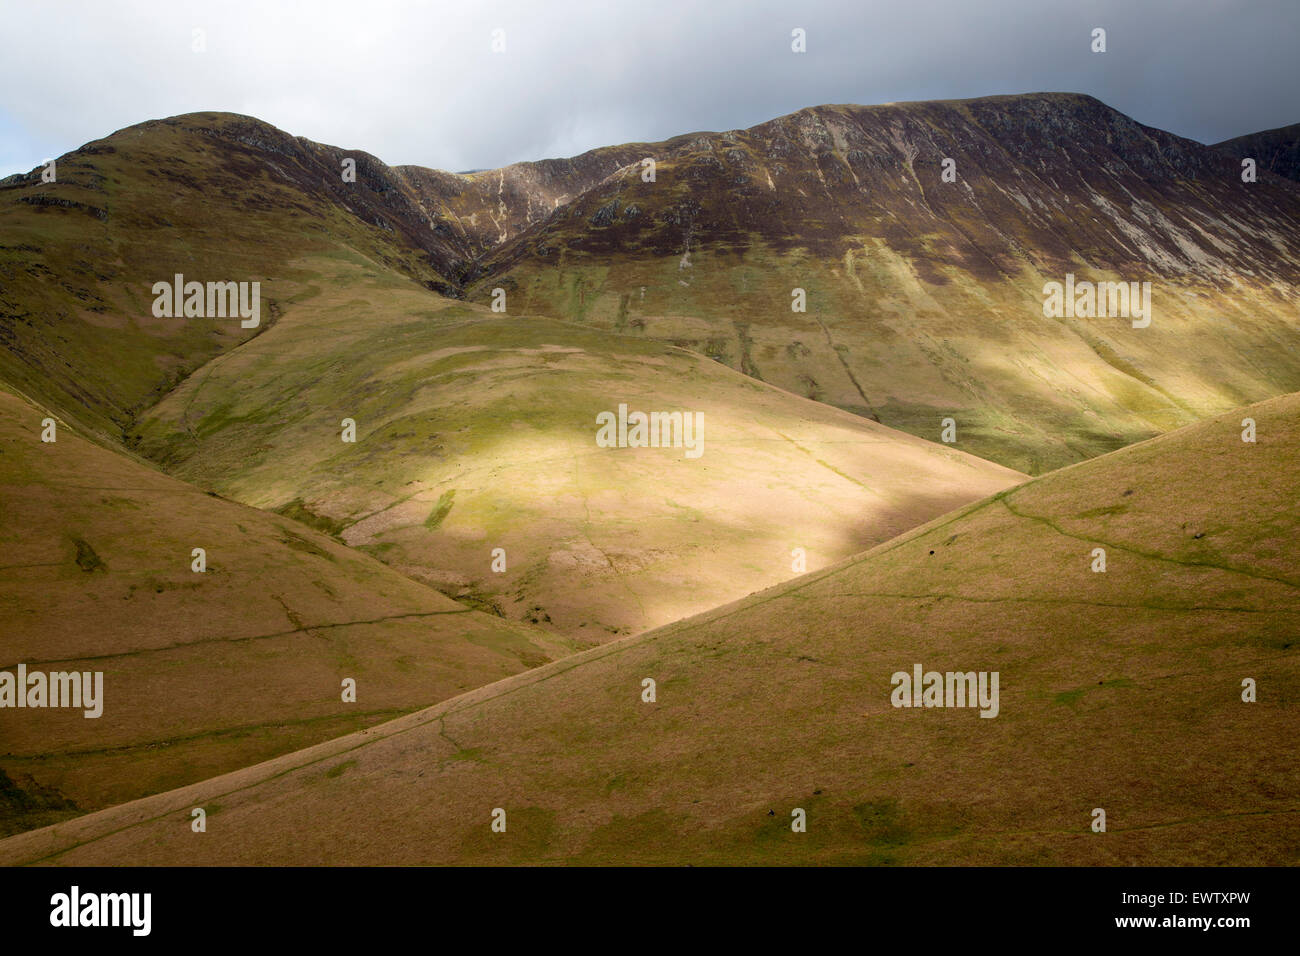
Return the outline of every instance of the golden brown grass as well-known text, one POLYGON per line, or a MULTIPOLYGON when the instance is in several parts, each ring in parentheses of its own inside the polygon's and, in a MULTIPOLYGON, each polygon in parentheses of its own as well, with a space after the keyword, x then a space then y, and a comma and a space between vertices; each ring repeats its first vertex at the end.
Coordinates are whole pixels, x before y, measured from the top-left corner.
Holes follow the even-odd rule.
POLYGON ((1293 638, 1300 620, 1295 451, 1300 435, 1300 396, 1288 396, 1220 417, 1050 475, 957 511, 846 562, 664 629, 597 648, 366 731, 194 786, 0 842, 0 859, 10 863, 547 863, 1294 864, 1300 831, 1300 792, 1293 738, 1300 670, 1293 638), (974 710, 891 708, 890 675, 918 663, 936 670, 997 670, 1001 678, 1000 715, 982 720, 974 710), (205 835, 189 831, 189 808, 216 805, 205 835), (1258 444, 1239 440, 1244 414, 1259 422, 1258 444), (807 810, 808 833, 791 833, 791 810, 807 810), (1258 681, 1259 702, 1242 703, 1242 679, 1258 681), (1092 810, 1106 809, 1109 832, 1091 833, 1092 810), (641 702, 641 680, 658 681, 658 702, 641 702), (1089 571, 1095 547, 1108 551, 1108 571, 1089 571), (507 833, 490 832, 490 813, 506 809, 507 833))
POLYGON ((572 645, 548 633, 472 611, 307 527, 208 494, 86 441, 64 424, 53 444, 40 441, 43 411, 7 392, 0 391, 0 669, 14 672, 21 661, 32 671, 103 671, 104 715, 88 720, 80 710, 0 709, 0 770, 7 778, 0 832, 8 832, 189 783, 399 715, 570 652, 572 645), (357 703, 342 703, 341 681, 347 676, 357 681, 357 703), (191 571, 192 548, 206 549, 207 572, 191 571))

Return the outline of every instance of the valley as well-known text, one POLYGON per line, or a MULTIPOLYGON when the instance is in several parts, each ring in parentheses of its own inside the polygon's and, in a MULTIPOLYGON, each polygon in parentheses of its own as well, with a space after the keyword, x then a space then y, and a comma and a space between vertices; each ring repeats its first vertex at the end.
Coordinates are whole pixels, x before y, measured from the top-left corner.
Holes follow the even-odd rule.
POLYGON ((0 675, 89 674, 100 712, 0 702, 0 862, 10 865, 560 865, 1294 865, 1300 777, 1288 744, 1297 713, 1297 439, 1300 435, 1300 188, 1291 165, 1294 126, 1207 146, 1140 124, 1088 95, 1041 93, 936 102, 815 106, 742 130, 703 132, 464 174, 386 163, 231 113, 191 113, 127 127, 59 158, 55 182, 35 170, 0 182, 0 675), (1241 151, 1259 153, 1257 178, 1242 179, 1241 151))

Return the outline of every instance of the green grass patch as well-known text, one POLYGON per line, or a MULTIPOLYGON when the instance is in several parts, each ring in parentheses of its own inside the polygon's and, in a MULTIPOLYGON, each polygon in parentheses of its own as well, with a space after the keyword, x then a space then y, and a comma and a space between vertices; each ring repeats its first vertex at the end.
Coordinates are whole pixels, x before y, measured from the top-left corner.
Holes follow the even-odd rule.
POLYGON ((432 511, 424 522, 426 529, 437 529, 451 510, 454 503, 455 489, 451 489, 442 494, 432 511))
POLYGON ((344 522, 314 512, 307 508, 302 498, 296 498, 274 510, 279 514, 299 522, 333 537, 338 538, 346 526, 344 522))

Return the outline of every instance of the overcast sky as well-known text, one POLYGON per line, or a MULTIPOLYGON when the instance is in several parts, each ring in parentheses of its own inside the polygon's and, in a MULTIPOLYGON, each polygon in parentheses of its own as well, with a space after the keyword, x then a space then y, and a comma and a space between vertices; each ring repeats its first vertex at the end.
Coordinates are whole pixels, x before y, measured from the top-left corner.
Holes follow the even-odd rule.
POLYGON ((0 1, 0 175, 25 170, 115 130, 149 119, 204 109, 253 114, 291 133, 346 148, 365 149, 391 164, 419 164, 458 171, 581 152, 589 148, 636 140, 660 140, 683 132, 743 128, 809 105, 957 98, 1044 90, 1088 92, 1139 121, 1206 142, 1300 121, 1300 0, 717 0, 521 0, 517 2, 194 0, 0 1), (1092 28, 1107 29, 1107 53, 1090 52, 1092 28), (807 53, 791 52, 792 29, 806 30, 807 53), (493 30, 504 30, 505 52, 492 52, 493 30), (205 52, 194 52, 194 29, 204 30, 205 52))

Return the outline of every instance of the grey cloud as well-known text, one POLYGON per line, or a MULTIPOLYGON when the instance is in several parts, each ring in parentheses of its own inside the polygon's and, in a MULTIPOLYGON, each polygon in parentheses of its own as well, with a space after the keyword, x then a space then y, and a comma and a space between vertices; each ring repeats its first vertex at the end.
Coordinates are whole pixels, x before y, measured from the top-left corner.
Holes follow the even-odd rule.
POLYGON ((13 172, 142 120, 209 108, 247 113, 324 143, 365 149, 387 161, 458 169, 490 167, 632 140, 655 140, 700 129, 742 128, 802 107, 831 102, 871 103, 1050 90, 1090 93, 1143 122, 1208 142, 1300 120, 1295 108, 1300 68, 1293 46, 1300 29, 1300 5, 1288 0, 1230 0, 1192 4, 1174 0, 1101 0, 1086 5, 1035 0, 916 0, 882 3, 856 1, 599 3, 564 0, 482 3, 393 2, 269 3, 265 1, 23 4, 8 8, 0 55, 0 173, 13 172), (1108 53, 1090 53, 1089 34, 1097 26, 1107 29, 1108 53), (808 53, 790 52, 790 30, 807 30, 808 53), (491 30, 505 30, 506 53, 491 53, 491 30), (192 29, 206 31, 206 53, 191 51, 192 29))

